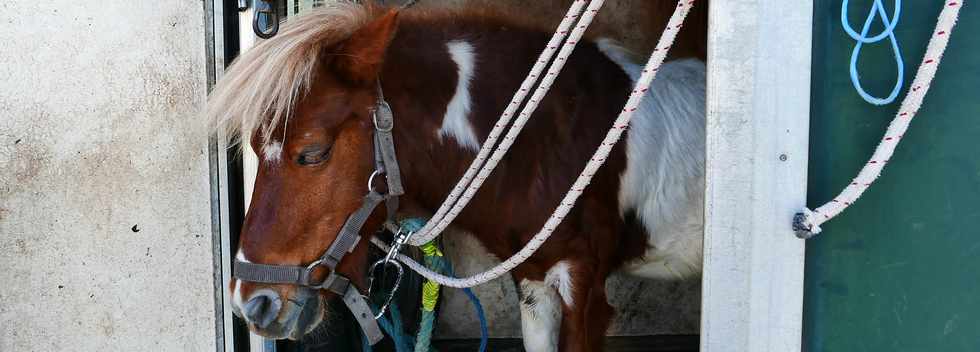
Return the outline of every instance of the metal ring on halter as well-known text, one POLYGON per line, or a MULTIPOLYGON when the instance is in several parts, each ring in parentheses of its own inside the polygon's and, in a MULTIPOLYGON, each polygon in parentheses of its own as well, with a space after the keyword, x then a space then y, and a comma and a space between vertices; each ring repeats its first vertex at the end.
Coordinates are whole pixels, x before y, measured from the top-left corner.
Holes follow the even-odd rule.
POLYGON ((384 171, 380 170, 374 170, 370 176, 367 184, 369 192, 375 192, 380 194, 380 192, 376 192, 373 185, 375 177, 385 174, 384 171))
POLYGON ((404 269, 400 263, 396 261, 387 261, 383 259, 374 263, 370 268, 368 291, 367 297, 370 298, 374 287, 375 274, 376 270, 379 265, 386 266, 393 265, 397 270, 397 277, 391 291, 378 311, 378 312, 374 317, 375 320, 379 319, 385 314, 393 299, 399 287, 404 274, 404 269))
POLYGON ((307 265, 307 266, 300 279, 300 283, 305 286, 320 286, 318 285, 314 285, 310 282, 312 275, 313 271, 322 264, 323 260, 319 259, 307 265))

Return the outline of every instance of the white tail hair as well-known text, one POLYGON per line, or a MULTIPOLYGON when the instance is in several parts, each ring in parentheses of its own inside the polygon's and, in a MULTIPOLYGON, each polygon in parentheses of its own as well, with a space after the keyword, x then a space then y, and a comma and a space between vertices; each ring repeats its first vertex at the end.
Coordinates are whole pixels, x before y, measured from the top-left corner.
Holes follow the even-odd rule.
POLYGON ((260 42, 252 48, 242 53, 230 67, 211 93, 206 112, 209 130, 213 132, 223 131, 233 140, 247 143, 257 132, 261 133, 263 146, 270 141, 272 131, 289 120, 292 115, 294 106, 310 89, 311 81, 319 63, 322 50, 350 37, 353 32, 368 22, 371 12, 369 7, 346 1, 331 1, 309 13, 288 20, 274 38, 260 42))

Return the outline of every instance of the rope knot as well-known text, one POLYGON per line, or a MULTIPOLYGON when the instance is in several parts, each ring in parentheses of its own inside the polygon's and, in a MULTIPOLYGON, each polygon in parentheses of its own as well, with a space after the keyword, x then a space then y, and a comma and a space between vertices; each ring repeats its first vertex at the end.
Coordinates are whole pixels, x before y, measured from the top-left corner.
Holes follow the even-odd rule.
POLYGON ((819 234, 822 230, 819 226, 813 219, 816 213, 808 208, 804 208, 802 212, 795 214, 793 221, 793 229, 797 237, 803 239, 809 239, 814 237, 819 234))

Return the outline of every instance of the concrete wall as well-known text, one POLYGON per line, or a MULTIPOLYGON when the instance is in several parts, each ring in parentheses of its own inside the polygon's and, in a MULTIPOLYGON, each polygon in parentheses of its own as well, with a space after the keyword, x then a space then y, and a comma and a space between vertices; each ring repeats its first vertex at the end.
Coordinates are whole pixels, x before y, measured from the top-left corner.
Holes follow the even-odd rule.
POLYGON ((194 0, 107 0, 99 1, 53 0, 7 0, 0 3, 0 241, 0 351, 214 351, 215 342, 207 140, 198 118, 206 90, 203 2, 194 0))

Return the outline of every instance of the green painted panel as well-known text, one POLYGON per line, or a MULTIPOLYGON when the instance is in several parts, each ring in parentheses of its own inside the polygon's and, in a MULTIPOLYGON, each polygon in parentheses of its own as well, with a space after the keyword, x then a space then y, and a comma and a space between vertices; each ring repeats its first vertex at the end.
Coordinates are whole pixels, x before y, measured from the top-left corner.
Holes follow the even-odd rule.
MULTIPOLYGON (((825 232, 808 243, 807 254, 804 345, 806 351, 980 351, 980 161, 980 38, 980 1, 967 1, 939 72, 924 105, 882 177, 859 201, 840 217, 824 225, 825 232)), ((815 0, 809 203, 812 207, 826 202, 842 189, 865 163, 897 109, 899 102, 885 107, 874 107, 862 101, 852 87, 846 70, 854 42, 842 31, 839 20, 841 0, 815 0)), ((903 47, 910 82, 921 59, 944 1, 906 1, 897 34, 903 47)), ((888 45, 876 45, 866 48, 859 65, 867 87, 884 96, 892 87, 895 71, 888 45)), ((852 0, 852 25, 861 26, 872 0, 852 0)))

